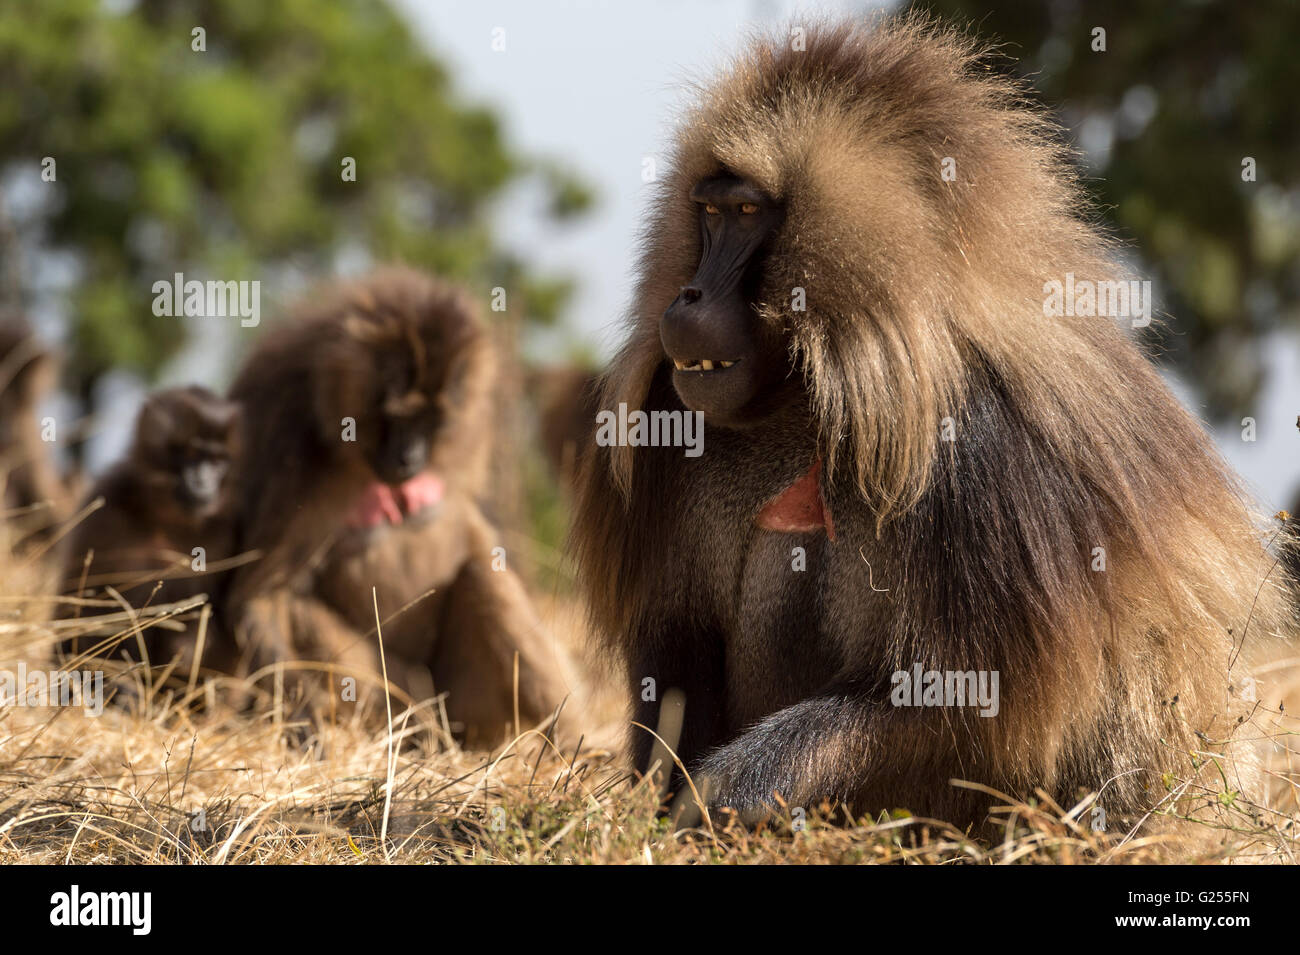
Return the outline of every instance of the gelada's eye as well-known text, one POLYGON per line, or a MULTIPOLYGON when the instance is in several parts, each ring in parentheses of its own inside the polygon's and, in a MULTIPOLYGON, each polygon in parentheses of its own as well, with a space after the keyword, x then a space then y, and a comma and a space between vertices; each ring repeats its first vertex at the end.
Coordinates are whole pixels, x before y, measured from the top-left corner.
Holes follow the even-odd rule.
POLYGON ((711 204, 705 204, 705 210, 706 214, 711 215, 718 215, 720 211, 715 205, 711 204))
POLYGON ((746 202, 741 204, 740 208, 740 212, 745 215, 751 215, 756 214, 759 210, 758 204, 746 202))

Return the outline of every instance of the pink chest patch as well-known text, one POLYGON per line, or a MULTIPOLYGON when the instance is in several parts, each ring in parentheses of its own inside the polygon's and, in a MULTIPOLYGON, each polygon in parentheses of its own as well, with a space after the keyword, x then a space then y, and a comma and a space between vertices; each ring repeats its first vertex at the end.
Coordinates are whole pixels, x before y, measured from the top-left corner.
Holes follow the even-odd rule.
POLYGON ((834 527, 829 508, 825 504, 820 486, 821 463, 817 460, 806 473, 765 505, 759 513, 756 520, 757 526, 763 529, 786 533, 808 533, 824 528, 830 540, 835 540, 834 527))
POLYGON ((445 490, 445 483, 437 475, 425 472, 396 487, 375 481, 364 490, 354 505, 346 520, 348 526, 355 529, 370 529, 382 524, 399 525, 407 518, 437 504, 442 500, 445 490))

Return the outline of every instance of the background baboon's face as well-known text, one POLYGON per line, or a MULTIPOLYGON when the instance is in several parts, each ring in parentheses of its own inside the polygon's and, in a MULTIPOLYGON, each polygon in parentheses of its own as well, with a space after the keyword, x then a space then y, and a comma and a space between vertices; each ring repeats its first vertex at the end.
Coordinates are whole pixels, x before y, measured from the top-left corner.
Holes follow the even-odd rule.
POLYGON ((135 457, 153 488, 156 502, 179 519, 202 520, 222 510, 230 501, 237 468, 240 444, 238 406, 197 389, 189 389, 180 393, 164 392, 151 399, 142 410, 137 427, 135 457))
POLYGON ((763 398, 789 371, 788 351, 781 335, 760 319, 757 308, 764 269, 774 236, 785 214, 782 205, 749 181, 733 176, 716 176, 697 182, 690 193, 698 219, 701 254, 694 274, 665 311, 660 324, 660 339, 673 368, 673 385, 688 408, 702 412, 720 424, 740 424, 763 413, 763 398))
POLYGON ((409 340, 373 348, 370 362, 354 360, 347 371, 349 382, 345 389, 358 398, 356 450, 381 483, 397 486, 409 480, 428 468, 446 416, 445 391, 448 367, 445 342, 422 342, 420 347, 413 348, 409 340))

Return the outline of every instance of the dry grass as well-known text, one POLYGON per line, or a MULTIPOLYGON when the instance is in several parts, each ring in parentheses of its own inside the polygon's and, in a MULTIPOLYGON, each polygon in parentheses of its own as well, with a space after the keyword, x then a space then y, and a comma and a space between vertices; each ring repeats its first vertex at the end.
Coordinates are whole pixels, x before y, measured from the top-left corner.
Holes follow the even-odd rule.
MULTIPOLYGON (((1146 863, 1175 857, 1246 862, 1298 861, 1298 840, 1296 719, 1262 708, 1257 724, 1269 727, 1276 810, 1226 803, 1209 761, 1194 779, 1172 782, 1198 806, 1182 830, 1206 835, 1190 850, 1174 834, 1134 838, 1090 832, 1088 803, 1061 808, 1044 798, 1033 805, 1004 800, 1006 842, 991 846, 937 822, 909 818, 848 820, 827 807, 811 813, 798 832, 785 820, 751 830, 723 817, 689 833, 672 833, 647 785, 624 770, 612 746, 622 729, 612 700, 577 689, 572 704, 587 714, 588 735, 557 748, 529 730, 495 753, 463 751, 450 741, 433 701, 410 709, 394 699, 391 725, 355 707, 293 722, 276 709, 274 685, 234 686, 228 677, 106 663, 105 689, 116 697, 97 718, 76 707, 0 707, 0 863, 553 863, 1146 863), (227 702, 235 689, 253 697, 253 706, 237 708, 227 702)), ((47 623, 49 586, 39 563, 9 562, 0 569, 0 669, 47 667, 55 635, 47 623)), ((552 630, 580 643, 580 614, 570 602, 552 599, 543 603, 552 630)), ((1300 708, 1300 682, 1293 659, 1274 665, 1268 700, 1281 699, 1283 679, 1300 708)), ((170 612, 117 616, 114 639, 134 641, 137 627, 163 625, 170 612)), ((368 712, 383 714, 386 701, 374 690, 368 712)))

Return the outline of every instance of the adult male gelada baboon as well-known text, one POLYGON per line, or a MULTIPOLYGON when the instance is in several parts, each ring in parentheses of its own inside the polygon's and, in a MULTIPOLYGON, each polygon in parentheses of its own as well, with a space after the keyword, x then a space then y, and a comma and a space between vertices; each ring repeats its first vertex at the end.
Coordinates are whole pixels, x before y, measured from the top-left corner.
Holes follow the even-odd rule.
MULTIPOLYGON (((1205 436, 1119 325, 1129 317, 1052 308, 1051 288, 1129 279, 1088 216, 1056 128, 1024 102, 1022 89, 985 65, 971 41, 920 19, 891 19, 870 26, 824 25, 756 44, 701 95, 683 124, 648 224, 629 336, 607 373, 600 406, 613 413, 703 413, 703 454, 655 445, 637 422, 586 459, 574 534, 580 579, 588 588, 596 624, 624 662, 636 722, 652 729, 680 722, 674 751, 713 804, 751 813, 839 798, 860 814, 897 806, 962 823, 982 820, 994 798, 950 779, 1029 797, 1039 785, 1067 805, 1087 789, 1112 819, 1158 805, 1167 793, 1160 773, 1191 781, 1185 795, 1252 790, 1253 760, 1223 761, 1249 735, 1229 687, 1245 674, 1242 639, 1293 630, 1279 589, 1262 583, 1269 563, 1235 482, 1205 436)), ((630 746, 637 768, 672 765, 647 731, 633 727, 630 746)))
MULTIPOLYGON (((87 496, 87 505, 101 497, 104 502, 76 525, 63 548, 63 589, 100 596, 111 586, 130 606, 170 603, 205 592, 219 609, 224 564, 234 556, 234 515, 241 462, 241 416, 239 406, 197 386, 161 390, 149 396, 137 416, 133 442, 127 455, 98 479, 87 496)), ((195 648, 196 627, 190 626, 180 635, 153 628, 145 631, 145 650, 153 664, 164 664, 178 651, 185 660, 195 648)), ((209 620, 204 663, 223 669, 233 662, 222 634, 224 621, 219 613, 209 620)), ((92 637, 66 644, 68 653, 94 649, 92 637)), ((121 645, 128 654, 136 653, 134 640, 121 645)), ((60 615, 69 616, 74 608, 64 607, 60 615)))
POLYGON ((469 301, 454 288, 409 269, 393 268, 314 294, 298 316, 257 343, 230 392, 249 409, 248 452, 250 474, 241 508, 241 543, 263 559, 237 572, 231 599, 262 664, 303 659, 337 664, 346 672, 379 674, 376 599, 390 679, 419 698, 446 692, 446 713, 468 742, 495 742, 514 719, 517 684, 519 721, 532 725, 548 717, 565 696, 554 647, 547 645, 530 602, 481 506, 493 440, 494 351, 469 301))

